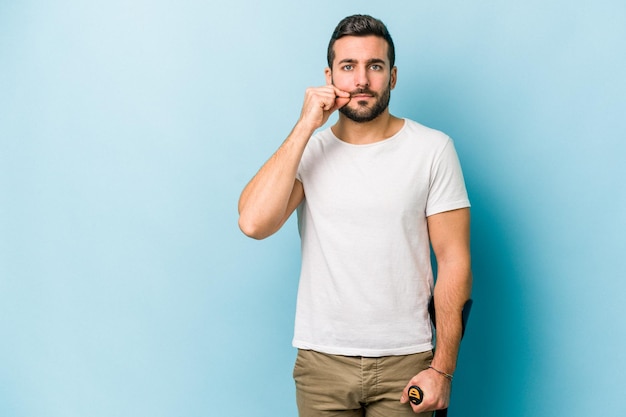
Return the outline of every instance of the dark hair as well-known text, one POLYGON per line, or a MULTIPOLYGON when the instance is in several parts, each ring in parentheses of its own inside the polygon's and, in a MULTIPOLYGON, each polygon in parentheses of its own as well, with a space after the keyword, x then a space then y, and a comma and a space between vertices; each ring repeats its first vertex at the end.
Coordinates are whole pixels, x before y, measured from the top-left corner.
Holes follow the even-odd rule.
POLYGON ((377 36, 382 38, 388 42, 388 58, 390 62, 390 66, 393 67, 395 62, 395 50, 393 41, 387 28, 382 21, 367 15, 354 15, 345 18, 337 25, 331 37, 328 47, 327 54, 328 65, 332 70, 332 64, 335 58, 334 45, 335 41, 345 36, 377 36))

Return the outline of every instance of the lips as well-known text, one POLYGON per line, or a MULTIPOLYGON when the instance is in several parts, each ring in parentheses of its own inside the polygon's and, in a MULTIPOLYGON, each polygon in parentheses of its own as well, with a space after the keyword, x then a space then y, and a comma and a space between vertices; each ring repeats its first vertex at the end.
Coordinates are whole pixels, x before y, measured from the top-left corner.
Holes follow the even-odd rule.
POLYGON ((351 92, 351 97, 352 99, 365 98, 370 98, 375 96, 375 95, 372 91, 364 90, 360 89, 362 90, 358 90, 351 92))

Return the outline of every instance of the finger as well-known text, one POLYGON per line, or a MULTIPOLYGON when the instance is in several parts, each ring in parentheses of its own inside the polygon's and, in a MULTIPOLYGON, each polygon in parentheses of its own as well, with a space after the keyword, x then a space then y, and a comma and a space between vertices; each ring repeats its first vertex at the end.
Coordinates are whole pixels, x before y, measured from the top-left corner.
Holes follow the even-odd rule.
POLYGON ((340 89, 334 86, 333 85, 334 91, 334 93, 336 97, 335 102, 335 110, 343 107, 349 103, 351 99, 351 94, 348 92, 340 89))
POLYGON ((311 98, 314 103, 318 106, 325 111, 332 109, 335 104, 335 95, 333 90, 318 89, 317 91, 313 91, 311 98))
POLYGON ((351 100, 351 98, 349 97, 336 97, 335 100, 335 109, 339 109, 343 107, 348 104, 351 100))
POLYGON ((411 404, 411 408, 412 408, 414 413, 416 414, 423 413, 429 411, 433 411, 435 410, 430 410, 426 408, 425 408, 423 404, 421 404, 418 406, 411 404))
POLYGON ((312 97, 316 96, 319 107, 324 111, 329 112, 333 112, 349 103, 351 99, 350 93, 337 88, 333 85, 330 84, 322 87, 308 89, 312 97))
POLYGON ((401 396, 400 401, 403 405, 404 404, 408 402, 408 397, 405 393, 404 391, 401 396))
POLYGON ((409 399, 408 396, 408 390, 411 384, 410 383, 403 389, 402 394, 400 400, 401 403, 407 403, 409 399))
POLYGON ((336 101, 334 97, 330 97, 323 99, 321 102, 321 106, 324 111, 332 111, 335 109, 336 101))
POLYGON ((334 92, 337 97, 350 98, 350 93, 340 89, 333 85, 334 92))

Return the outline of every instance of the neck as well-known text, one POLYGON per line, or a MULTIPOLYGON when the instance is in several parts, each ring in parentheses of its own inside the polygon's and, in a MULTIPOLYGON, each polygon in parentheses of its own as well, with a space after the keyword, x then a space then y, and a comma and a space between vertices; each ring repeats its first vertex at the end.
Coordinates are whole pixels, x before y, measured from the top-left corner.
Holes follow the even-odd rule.
POLYGON ((401 128, 403 124, 403 120, 391 115, 387 109, 375 119, 369 122, 357 123, 340 113, 338 121, 332 128, 333 134, 343 141, 351 144, 360 145, 373 143, 384 140, 396 134, 401 128))

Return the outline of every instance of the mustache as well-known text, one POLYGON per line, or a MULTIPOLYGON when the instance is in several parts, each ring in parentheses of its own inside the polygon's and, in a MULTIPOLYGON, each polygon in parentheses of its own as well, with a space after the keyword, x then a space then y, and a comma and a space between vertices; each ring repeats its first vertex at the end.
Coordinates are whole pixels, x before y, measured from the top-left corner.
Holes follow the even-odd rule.
POLYGON ((368 88, 359 88, 361 89, 357 89, 350 92, 350 96, 351 98, 355 96, 356 95, 365 94, 370 95, 374 97, 378 95, 373 91, 368 88))

